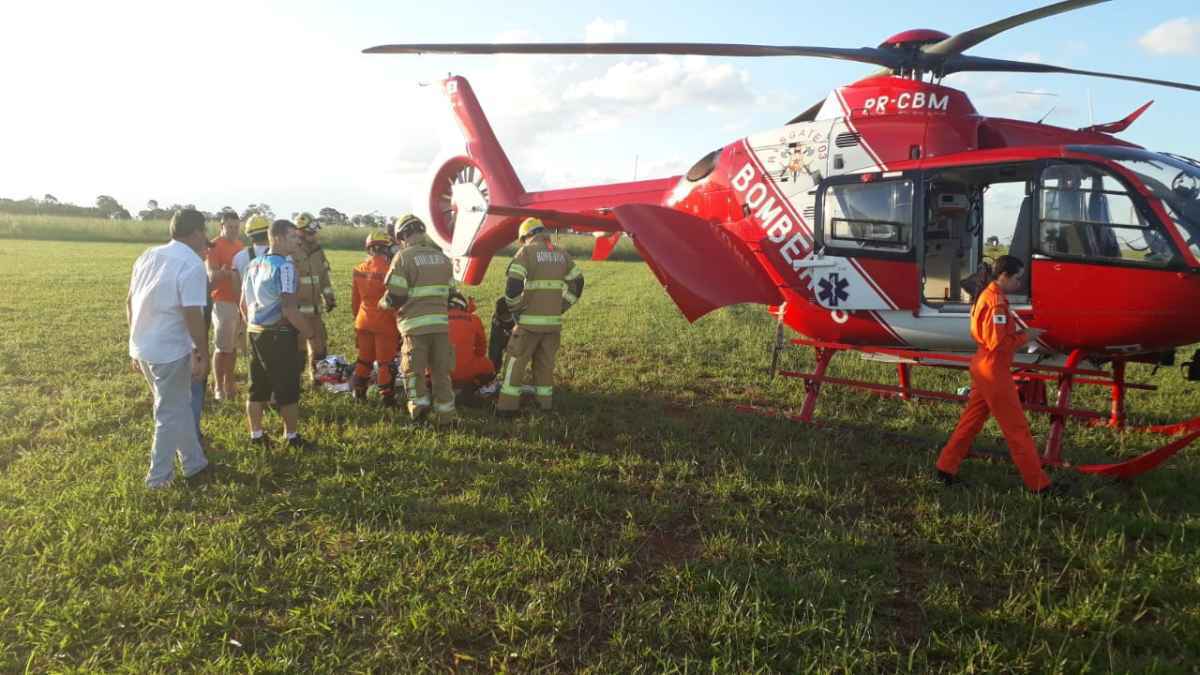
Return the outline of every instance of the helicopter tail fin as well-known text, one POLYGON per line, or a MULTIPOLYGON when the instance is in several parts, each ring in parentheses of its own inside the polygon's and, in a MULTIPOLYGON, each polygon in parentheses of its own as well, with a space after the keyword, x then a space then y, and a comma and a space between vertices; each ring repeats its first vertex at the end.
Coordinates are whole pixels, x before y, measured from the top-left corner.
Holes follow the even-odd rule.
POLYGON ((480 284, 494 254, 516 240, 520 221, 528 216, 542 219, 551 230, 567 229, 581 233, 608 234, 595 239, 593 259, 606 259, 619 241, 622 228, 612 210, 617 206, 630 203, 659 204, 679 180, 680 176, 527 193, 501 146, 468 81, 454 75, 439 83, 453 111, 463 143, 444 154, 434 163, 423 194, 418 197, 417 209, 427 216, 428 232, 453 260, 455 278, 467 285, 480 284))
POLYGON ((429 233, 453 260, 455 277, 467 284, 480 283, 493 254, 515 239, 519 217, 489 213, 489 206, 519 206, 527 193, 499 142, 470 85, 464 77, 452 76, 439 83, 455 117, 463 142, 461 146, 443 154, 433 165, 426 187, 428 195, 422 195, 418 207, 428 208, 429 233))

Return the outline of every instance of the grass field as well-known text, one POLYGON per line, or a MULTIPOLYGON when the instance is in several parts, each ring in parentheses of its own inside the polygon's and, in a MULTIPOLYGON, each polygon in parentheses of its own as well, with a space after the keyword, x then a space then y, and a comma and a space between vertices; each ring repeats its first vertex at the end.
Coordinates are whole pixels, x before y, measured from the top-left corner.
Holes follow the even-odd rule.
MULTIPOLYGON (((169 236, 169 223, 165 221, 111 220, 100 218, 85 218, 37 215, 19 215, 0 212, 0 240, 19 239, 65 242, 96 242, 154 244, 169 236)), ((372 230, 347 226, 329 226, 321 229, 320 240, 325 248, 330 250, 361 251, 366 235, 372 230)), ((556 235, 558 242, 574 255, 589 258, 595 241, 590 235, 556 235)), ((641 260, 637 250, 627 238, 623 238, 610 255, 610 260, 629 261, 641 260)), ((210 222, 208 229, 211 237, 218 237, 219 231, 216 222, 210 222)), ((501 253, 511 255, 516 249, 511 246, 501 253)))
MULTIPOLYGON (((1194 672, 1200 663, 1200 464, 1193 449, 1131 485, 1080 479, 1071 499, 1041 499, 1025 494, 1011 465, 972 460, 964 468, 970 489, 945 491, 929 479, 931 464, 959 413, 955 406, 921 406, 827 388, 817 413, 829 426, 808 427, 731 411, 745 401, 794 410, 803 396, 799 385, 765 377, 775 325, 760 308, 732 307, 687 326, 644 265, 583 262, 588 290, 570 315, 559 365, 558 413, 498 424, 484 411, 465 410, 460 427, 440 433, 334 394, 305 395, 303 429, 316 446, 305 452, 249 449, 240 409, 210 406, 204 422, 220 472, 205 484, 149 493, 143 488, 151 426, 147 387, 128 367, 123 305, 130 267, 142 244, 0 241, 0 582, 0 672, 421 672, 468 671, 551 672, 1194 672)), ((1131 410, 1142 419, 1179 419, 1196 415, 1200 396, 1174 369, 1161 371, 1159 392, 1132 394, 1131 410)), ((1067 435, 1067 450, 1082 460, 1131 455, 1163 440, 1074 427, 1067 435)), ((330 319, 332 352, 350 356, 349 273, 359 254, 332 254, 342 304, 330 319)), ((846 358, 837 371, 886 377, 890 369, 846 358)), ((965 385, 961 373, 918 373, 920 385, 965 385)), ((500 288, 496 267, 476 294, 485 309, 500 288)), ((788 365, 803 367, 810 359, 799 351, 787 354, 788 365)), ((1087 390, 1086 400, 1103 409, 1105 391, 1087 390)), ((991 425, 982 445, 1001 446, 991 425)))

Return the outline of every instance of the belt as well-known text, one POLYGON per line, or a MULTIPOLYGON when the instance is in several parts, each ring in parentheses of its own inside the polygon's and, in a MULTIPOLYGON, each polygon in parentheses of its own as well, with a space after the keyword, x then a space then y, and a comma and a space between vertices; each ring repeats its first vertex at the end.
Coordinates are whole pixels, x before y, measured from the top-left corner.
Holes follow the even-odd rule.
POLYGON ((290 324, 282 321, 278 323, 266 326, 262 326, 251 324, 248 328, 248 332, 252 333, 269 334, 296 334, 299 332, 290 324))

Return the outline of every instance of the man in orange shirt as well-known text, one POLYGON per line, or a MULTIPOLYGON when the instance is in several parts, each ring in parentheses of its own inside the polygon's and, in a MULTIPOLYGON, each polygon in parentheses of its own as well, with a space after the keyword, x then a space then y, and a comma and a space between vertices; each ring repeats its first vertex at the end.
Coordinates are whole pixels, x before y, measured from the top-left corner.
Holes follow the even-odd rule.
POLYGON ((378 362, 377 383, 382 403, 387 407, 395 407, 394 376, 391 366, 397 352, 399 336, 395 310, 378 308, 378 302, 388 292, 384 281, 390 267, 389 249, 393 242, 386 232, 372 231, 364 242, 368 258, 353 269, 351 307, 354 316, 358 356, 352 383, 354 399, 365 401, 367 385, 373 362, 378 362))
POLYGON ((453 386, 456 390, 461 389, 469 395, 479 387, 495 379, 495 369, 488 357, 488 344, 482 322, 475 312, 474 300, 469 300, 456 290, 452 290, 449 299, 449 335, 456 359, 451 376, 453 386))
POLYGON ((1036 332, 1018 329, 1016 315, 1010 310, 1006 294, 1021 287, 1024 263, 1015 257, 1004 255, 996 259, 992 280, 973 305, 970 318, 971 337, 980 346, 970 362, 971 390, 967 405, 951 437, 941 452, 936 465, 939 478, 947 485, 955 483, 960 465, 969 453, 972 442, 990 416, 995 417, 1007 442, 1012 459, 1029 491, 1040 494, 1061 492, 1058 485, 1053 485, 1043 469, 1012 377, 1011 368, 1015 351, 1036 336, 1036 332))
POLYGON ((218 400, 235 398, 237 394, 235 372, 237 345, 245 342, 242 336, 244 329, 238 306, 240 299, 241 280, 233 262, 234 257, 243 247, 239 240, 240 223, 236 212, 228 211, 222 214, 219 236, 211 242, 206 263, 211 288, 213 330, 215 349, 213 363, 214 385, 214 397, 218 400))

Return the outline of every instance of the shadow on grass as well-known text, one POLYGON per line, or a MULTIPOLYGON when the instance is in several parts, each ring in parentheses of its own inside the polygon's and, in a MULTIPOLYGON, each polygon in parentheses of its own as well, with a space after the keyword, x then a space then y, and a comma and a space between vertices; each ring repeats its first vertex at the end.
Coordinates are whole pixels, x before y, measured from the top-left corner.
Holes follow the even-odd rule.
MULTIPOLYGON (((945 564, 961 547, 922 540, 923 500, 942 501, 947 511, 972 519, 994 509, 1039 513, 1043 507, 1024 498, 1014 471, 999 489, 982 484, 972 493, 942 493, 925 478, 942 440, 892 432, 866 420, 814 426, 742 413, 720 404, 689 402, 651 395, 583 393, 565 389, 557 398, 558 412, 531 412, 514 421, 493 420, 487 409, 463 412, 461 425, 438 434, 411 424, 394 412, 333 402, 305 420, 341 439, 355 425, 387 427, 384 439, 329 443, 301 451, 227 451, 229 458, 255 467, 216 473, 212 486, 232 492, 256 532, 288 527, 294 548, 306 545, 305 534, 325 528, 450 539, 469 556, 488 557, 512 542, 555 560, 611 561, 607 572, 597 563, 572 588, 569 627, 555 645, 576 667, 607 651, 624 630, 659 636, 656 647, 665 658, 717 658, 730 641, 771 654, 778 634, 732 625, 724 637, 712 639, 707 628, 738 602, 755 602, 754 621, 783 627, 807 611, 809 625, 840 621, 827 635, 865 625, 864 640, 879 648, 923 645, 931 626, 953 624, 953 610, 926 607, 925 596, 935 587, 963 588, 974 617, 1004 604, 1007 586, 982 583, 968 570, 945 564)), ((1146 500, 1174 511, 1196 507, 1197 497, 1181 498, 1183 486, 1168 486, 1153 497, 1108 491, 1100 497, 1113 501, 1146 500)), ((1107 515, 1081 513, 1070 504, 1055 507, 1060 527, 1086 526, 1103 532, 1107 515)), ((823 649, 829 639, 815 630, 791 642, 823 649)), ((769 664, 785 671, 797 665, 794 647, 769 664)), ((1043 628, 1038 637, 1056 645, 1071 637, 1064 631, 1043 628)), ((1112 520, 1123 529, 1140 516, 1130 514, 1112 520)), ((211 508, 199 494, 187 508, 211 508)), ((265 637, 256 652, 274 644, 265 637)), ((953 662, 953 653, 933 660, 953 662)))

